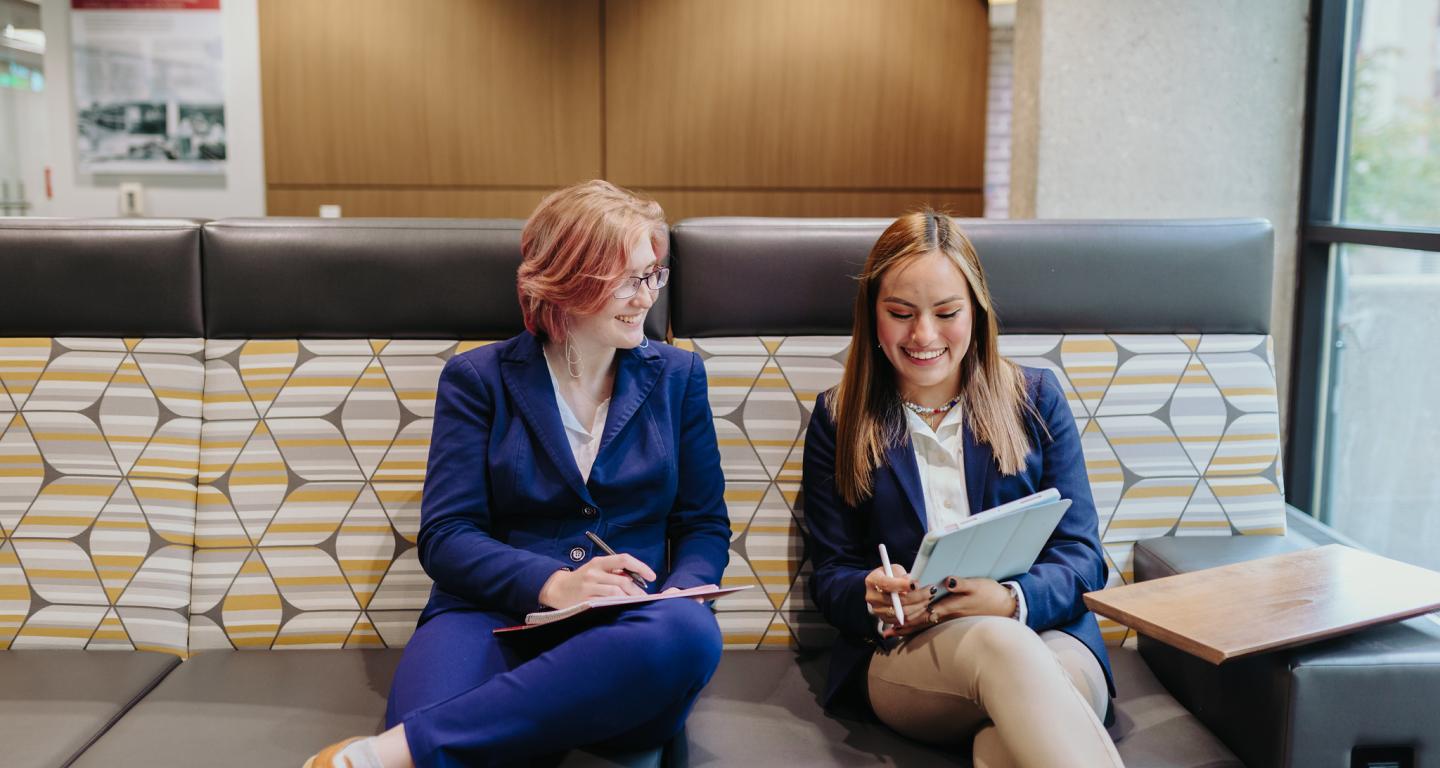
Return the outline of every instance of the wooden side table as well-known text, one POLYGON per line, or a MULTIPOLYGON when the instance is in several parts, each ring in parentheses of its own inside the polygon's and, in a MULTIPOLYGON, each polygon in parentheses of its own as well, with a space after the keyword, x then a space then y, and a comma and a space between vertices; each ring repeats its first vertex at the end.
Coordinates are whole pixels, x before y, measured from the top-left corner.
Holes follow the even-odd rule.
POLYGON ((1367 626, 1409 618, 1440 609, 1440 573, 1334 543, 1326 546, 1132 584, 1086 594, 1084 599, 1092 611, 1214 664, 1263 651, 1294 646, 1347 633, 1367 626))

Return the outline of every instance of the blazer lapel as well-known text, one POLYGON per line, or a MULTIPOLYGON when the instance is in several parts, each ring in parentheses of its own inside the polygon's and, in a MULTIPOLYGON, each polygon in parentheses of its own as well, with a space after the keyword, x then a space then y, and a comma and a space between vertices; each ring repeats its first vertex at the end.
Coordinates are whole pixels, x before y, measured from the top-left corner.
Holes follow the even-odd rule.
POLYGON ((635 414, 658 382, 664 363, 657 350, 648 346, 643 348, 617 351, 618 363, 606 422, 597 454, 597 459, 616 438, 635 414))
POLYGON ((587 503, 594 504, 583 481, 566 437, 559 413, 542 346, 538 339, 528 332, 521 335, 504 355, 500 373, 506 390, 543 449, 569 486, 587 503))
POLYGON ((962 426, 965 476, 968 501, 972 515, 985 511, 986 488, 993 465, 993 452, 987 443, 978 443, 967 422, 962 426))
POLYGON ((908 433, 902 441, 886 450, 886 464, 893 471, 904 494, 919 522, 921 531, 928 531, 928 518, 919 473, 918 466, 908 433))

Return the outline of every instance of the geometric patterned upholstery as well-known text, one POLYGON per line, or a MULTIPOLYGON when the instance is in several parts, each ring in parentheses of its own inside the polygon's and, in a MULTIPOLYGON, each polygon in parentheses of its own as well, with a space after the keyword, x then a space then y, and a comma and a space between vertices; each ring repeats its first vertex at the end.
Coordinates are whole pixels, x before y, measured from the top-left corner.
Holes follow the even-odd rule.
POLYGON ((798 643, 821 645, 834 635, 806 593, 810 567, 804 557, 803 518, 797 509, 800 496, 804 431, 817 395, 839 382, 849 339, 845 337, 749 337, 676 340, 676 346, 698 352, 705 361, 709 395, 725 479, 725 500, 731 521, 732 541, 730 560, 722 582, 727 586, 752 585, 754 589, 714 603, 727 648, 790 648, 798 643))
MULTIPOLYGON (((408 640, 431 587, 415 556, 420 504, 438 376, 448 357, 490 342, 441 340, 41 339, 0 339, 0 649, 40 647, 160 649, 180 655, 210 649, 401 647, 408 640)), ((1265 335, 1005 335, 1001 353, 1025 365, 1050 368, 1060 380, 1081 435, 1113 584, 1130 580, 1133 541, 1149 536, 1284 533, 1277 402, 1270 340, 1265 335)), ((705 357, 732 529, 732 553, 724 582, 758 588, 716 603, 727 648, 782 648, 825 643, 833 634, 807 597, 800 472, 804 433, 816 396, 839 381, 849 337, 720 337, 675 342, 705 357)), ((1126 630, 1102 619, 1107 640, 1121 642, 1126 630)))
POLYGON ((201 339, 144 338, 0 338, 0 648, 136 649, 186 654, 203 379, 201 339))
MULTIPOLYGON (((1019 364, 1050 369, 1063 386, 1082 441, 1113 586, 1132 579, 1131 552, 1136 539, 1165 535, 1283 534, 1285 525, 1279 450, 1278 404, 1270 340, 1266 335, 1053 335, 1001 335, 1000 352, 1019 364)), ((751 584, 758 588, 716 603, 727 648, 784 648, 825 643, 832 633, 805 593, 810 564, 805 560, 800 489, 804 432, 817 395, 839 382, 848 345, 848 336, 704 338, 675 342, 705 358, 722 459, 732 531, 731 561, 724 578, 727 585, 751 584)), ((1123 626, 1101 619, 1102 631, 1110 643, 1123 642, 1127 633, 1123 626)))
POLYGON ((204 355, 205 387, 190 627, 190 650, 401 647, 410 638, 431 584, 419 565, 415 546, 438 377, 448 357, 488 343, 447 340, 289 340, 206 340, 204 355))

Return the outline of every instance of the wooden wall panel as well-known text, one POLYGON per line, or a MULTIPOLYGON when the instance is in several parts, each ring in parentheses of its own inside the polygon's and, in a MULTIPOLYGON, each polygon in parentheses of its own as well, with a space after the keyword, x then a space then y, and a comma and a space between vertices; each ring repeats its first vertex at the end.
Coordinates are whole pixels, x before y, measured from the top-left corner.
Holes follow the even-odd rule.
POLYGON ((898 191, 860 192, 809 191, 803 192, 767 191, 641 191, 660 202, 671 222, 703 216, 858 217, 893 217, 926 205, 964 217, 978 217, 983 215, 983 193, 943 193, 898 191))
MULTIPOLYGON (((658 191, 635 189, 661 203, 669 221, 713 215, 808 217, 892 217, 925 205, 966 217, 980 217, 983 213, 983 195, 979 193, 882 192, 658 191)), ((267 213, 274 216, 316 216, 322 204, 340 204, 345 217, 406 217, 527 218, 549 189, 527 189, 319 188, 271 188, 267 195, 267 213)))
POLYGON ((259 9, 267 184, 359 184, 556 186, 601 175, 600 98, 600 0, 260 0, 259 9))
POLYGON ((550 189, 504 189, 342 188, 272 188, 267 191, 267 214, 273 216, 317 216, 320 204, 340 204, 344 217, 527 218, 550 189))
POLYGON ((892 216, 926 203, 965 216, 981 215, 988 27, 982 0, 415 0, 259 0, 269 214, 314 216, 320 204, 339 203, 346 216, 525 217, 550 189, 589 178, 608 178, 658 198, 672 220, 707 215, 892 216))
POLYGON ((607 0, 605 10, 607 176, 622 184, 663 188, 914 189, 982 191, 988 31, 984 2, 972 0, 607 0))

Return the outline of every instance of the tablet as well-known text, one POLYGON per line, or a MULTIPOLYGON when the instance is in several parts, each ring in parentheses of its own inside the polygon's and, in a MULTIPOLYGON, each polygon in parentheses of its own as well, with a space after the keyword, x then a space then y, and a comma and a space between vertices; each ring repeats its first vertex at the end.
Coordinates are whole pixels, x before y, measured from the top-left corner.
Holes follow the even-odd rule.
POLYGON ((945 594, 941 583, 948 577, 988 578, 1000 581, 1025 573, 1031 567, 1071 503, 1060 496, 1058 490, 1051 488, 988 510, 946 529, 927 533, 922 541, 910 574, 921 586, 940 585, 937 599, 945 594))

